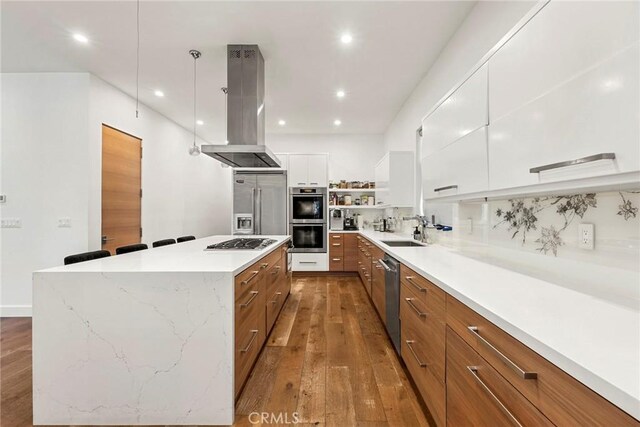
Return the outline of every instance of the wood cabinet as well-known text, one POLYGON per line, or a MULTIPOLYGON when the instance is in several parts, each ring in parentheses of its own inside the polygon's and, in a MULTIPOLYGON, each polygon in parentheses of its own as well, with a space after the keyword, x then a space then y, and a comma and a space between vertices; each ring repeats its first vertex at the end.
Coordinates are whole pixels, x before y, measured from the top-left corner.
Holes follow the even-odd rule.
POLYGON ((441 150, 423 159, 422 164, 423 194, 424 199, 428 200, 451 195, 462 195, 485 191, 489 189, 488 172, 487 141, 487 127, 481 127, 447 146, 441 150))
POLYGON ((475 130, 488 125, 488 65, 484 64, 446 99, 430 114, 425 118, 422 124, 422 157, 428 157, 438 152, 448 145, 471 133, 475 130))
POLYGON ((447 323, 451 330, 462 339, 518 391, 556 425, 594 425, 639 426, 631 417, 536 353, 520 342, 451 296, 447 296, 447 323))
POLYGON ((385 205, 397 207, 413 207, 415 200, 415 161, 413 152, 397 151, 391 151, 386 154, 377 164, 375 168, 375 180, 376 184, 375 193, 376 205, 385 205))
POLYGON ((289 276, 286 263, 286 243, 270 253, 235 277, 235 396, 238 396, 269 333, 290 291, 289 276))
POLYGON ((490 70, 489 98, 491 117, 489 132, 489 180, 492 190, 496 190, 638 171, 640 166, 640 89, 638 76, 640 72, 638 2, 582 2, 578 3, 550 2, 516 34, 489 60, 490 70), (615 153, 615 160, 602 160, 530 173, 537 167, 580 159, 603 153, 615 153))
POLYGON ((358 262, 357 256, 358 252, 357 245, 357 234, 353 233, 343 233, 343 239, 342 237, 344 247, 343 251, 344 257, 344 271, 349 272, 354 272, 358 271, 357 260, 358 262))
POLYGON ((446 416, 447 424, 451 426, 503 426, 508 427, 519 426, 554 426, 551 422, 533 405, 525 398, 489 364, 481 357, 452 330, 448 328, 447 335, 447 381, 446 416))
POLYGON ((400 313, 401 324, 402 358, 437 425, 441 426, 476 425, 508 426, 595 425, 640 426, 636 420, 456 299, 406 265, 401 264, 400 313))
POLYGON ((289 186, 294 187, 328 187, 328 156, 325 154, 289 154, 288 159, 288 178, 289 186))
POLYGON ((355 272, 359 271, 358 266, 358 245, 357 234, 353 233, 340 233, 330 232, 328 241, 329 251, 329 271, 336 272, 344 271, 347 272, 355 272))

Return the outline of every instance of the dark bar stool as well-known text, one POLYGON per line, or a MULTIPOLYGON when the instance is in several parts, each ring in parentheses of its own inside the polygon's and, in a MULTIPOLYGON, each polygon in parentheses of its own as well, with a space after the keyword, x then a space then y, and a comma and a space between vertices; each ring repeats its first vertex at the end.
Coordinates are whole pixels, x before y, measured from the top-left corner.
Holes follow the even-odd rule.
POLYGON ((96 251, 92 251, 68 256, 64 258, 64 264, 67 265, 96 259, 108 257, 111 255, 109 251, 105 250, 98 250, 96 251))
POLYGON ((163 239, 165 240, 161 240, 153 242, 152 245, 154 248, 169 245, 177 243, 175 239, 163 239))
POLYGON ((144 250, 148 249, 148 245, 140 243, 141 244, 133 244, 120 247, 116 248, 116 254, 118 255, 132 252, 144 250))
POLYGON ((186 236, 178 237, 177 240, 178 243, 194 240, 195 240, 195 236, 189 235, 190 236, 186 236))

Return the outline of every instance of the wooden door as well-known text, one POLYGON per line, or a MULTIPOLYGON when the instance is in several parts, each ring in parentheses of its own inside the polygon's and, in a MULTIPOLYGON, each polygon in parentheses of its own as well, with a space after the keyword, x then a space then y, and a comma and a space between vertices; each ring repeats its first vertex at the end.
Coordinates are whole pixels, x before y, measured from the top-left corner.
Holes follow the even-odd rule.
POLYGON ((141 166, 142 140, 107 126, 103 124, 102 129, 102 249, 106 249, 115 255, 115 248, 125 245, 140 243, 142 231, 141 226, 141 166))

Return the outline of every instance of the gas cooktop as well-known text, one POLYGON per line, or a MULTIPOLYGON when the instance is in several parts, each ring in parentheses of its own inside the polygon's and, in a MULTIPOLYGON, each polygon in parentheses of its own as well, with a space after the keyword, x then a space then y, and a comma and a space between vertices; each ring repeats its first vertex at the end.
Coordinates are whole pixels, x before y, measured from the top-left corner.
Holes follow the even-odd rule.
POLYGON ((237 238, 229 240, 207 246, 207 250, 260 250, 265 248, 276 242, 276 240, 267 238, 237 238))

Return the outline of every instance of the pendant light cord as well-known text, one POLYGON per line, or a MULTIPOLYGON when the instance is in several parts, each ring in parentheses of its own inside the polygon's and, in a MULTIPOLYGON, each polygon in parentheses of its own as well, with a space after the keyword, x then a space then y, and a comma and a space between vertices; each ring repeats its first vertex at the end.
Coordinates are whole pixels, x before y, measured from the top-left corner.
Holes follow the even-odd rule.
POLYGON ((194 107, 193 109, 194 113, 193 121, 194 119, 193 126, 193 142, 194 148, 196 145, 196 128, 197 120, 196 116, 197 96, 196 84, 197 80, 197 73, 196 75, 197 66, 196 64, 197 58, 194 54, 193 56, 194 60, 194 79, 193 83, 194 103, 194 107))
POLYGON ((137 0, 136 23, 137 40, 136 53, 136 118, 140 117, 139 116, 139 79, 140 57, 140 0, 137 0))

